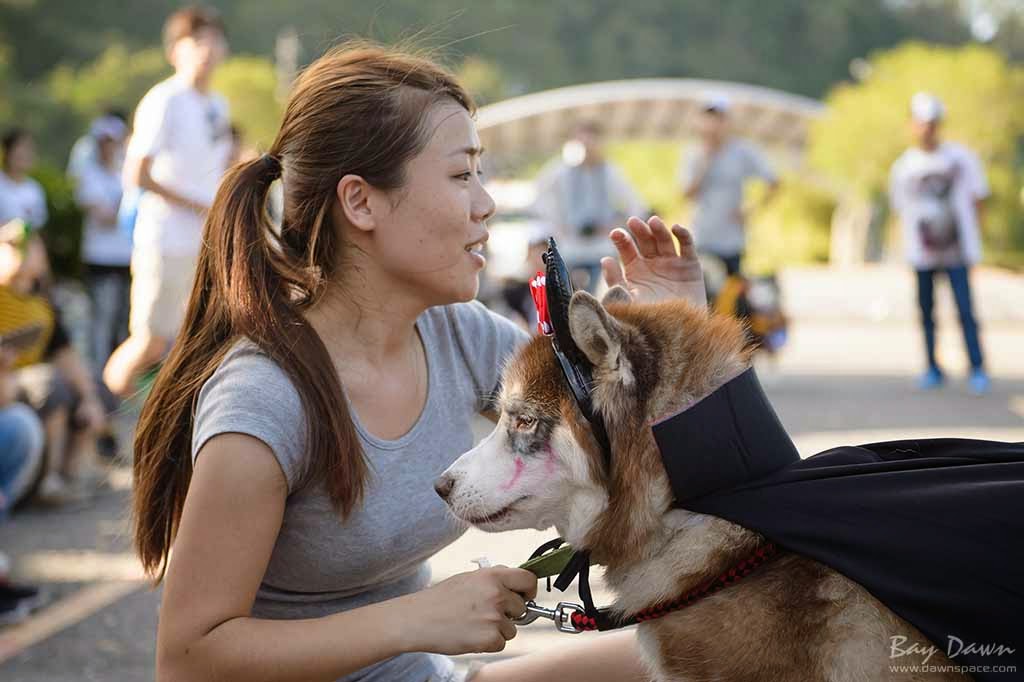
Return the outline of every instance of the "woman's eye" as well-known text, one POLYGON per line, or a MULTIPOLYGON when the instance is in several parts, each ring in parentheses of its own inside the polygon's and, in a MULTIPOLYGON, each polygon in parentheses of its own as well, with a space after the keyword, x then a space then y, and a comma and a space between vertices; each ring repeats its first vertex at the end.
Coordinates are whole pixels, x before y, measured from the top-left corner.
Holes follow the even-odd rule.
POLYGON ((471 179, 472 175, 473 175, 471 171, 467 171, 456 176, 455 177, 460 180, 467 182, 471 179))
POLYGON ((535 425, 536 421, 534 418, 526 416, 517 416, 515 423, 515 428, 522 431, 529 430, 535 425))

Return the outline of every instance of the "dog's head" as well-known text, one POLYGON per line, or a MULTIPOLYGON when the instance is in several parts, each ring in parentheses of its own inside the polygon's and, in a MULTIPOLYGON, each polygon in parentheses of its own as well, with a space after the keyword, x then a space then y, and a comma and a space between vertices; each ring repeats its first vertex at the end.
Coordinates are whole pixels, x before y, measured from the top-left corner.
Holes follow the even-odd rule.
POLYGON ((591 428, 576 405, 547 337, 534 338, 506 367, 498 400, 500 419, 490 436, 458 459, 434 484, 455 515, 486 531, 554 527, 573 546, 589 548, 596 558, 613 548, 616 554, 639 550, 672 504, 672 495, 649 424, 655 419, 678 410, 712 391, 750 364, 741 327, 729 318, 715 317, 683 301, 644 305, 632 303, 624 289, 615 286, 601 303, 585 292, 577 292, 570 302, 569 321, 573 340, 592 365, 592 396, 594 408, 604 418, 613 454, 608 466, 591 428))

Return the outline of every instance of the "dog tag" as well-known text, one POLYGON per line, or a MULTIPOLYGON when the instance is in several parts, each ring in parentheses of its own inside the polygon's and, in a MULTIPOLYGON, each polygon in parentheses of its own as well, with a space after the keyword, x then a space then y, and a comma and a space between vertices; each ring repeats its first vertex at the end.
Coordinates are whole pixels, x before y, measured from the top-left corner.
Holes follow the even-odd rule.
POLYGON ((531 571, 539 578, 544 578, 559 575, 567 565, 573 554, 573 550, 571 546, 566 545, 550 551, 540 556, 529 560, 521 565, 520 568, 531 571))

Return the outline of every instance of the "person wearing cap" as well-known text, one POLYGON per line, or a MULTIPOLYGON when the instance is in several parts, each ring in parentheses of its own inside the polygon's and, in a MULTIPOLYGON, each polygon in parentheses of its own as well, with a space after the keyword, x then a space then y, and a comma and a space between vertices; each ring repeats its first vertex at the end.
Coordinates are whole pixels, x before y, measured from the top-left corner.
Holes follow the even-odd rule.
POLYGON ((697 129, 700 142, 685 153, 680 169, 680 183, 684 196, 695 203, 691 225, 699 251, 720 259, 728 275, 738 274, 746 243, 746 224, 752 209, 744 207, 743 192, 748 181, 759 178, 768 184, 768 188, 759 207, 765 205, 775 196, 778 186, 777 175, 753 143, 733 137, 730 130, 730 101, 718 95, 706 97, 702 103, 697 129))
POLYGON ((101 369, 115 346, 127 337, 128 317, 128 299, 132 245, 130 237, 118 228, 117 217, 122 195, 121 172, 122 145, 127 131, 124 121, 112 116, 103 116, 93 121, 89 133, 95 143, 95 154, 81 163, 77 169, 75 199, 84 214, 82 261, 85 266, 87 287, 92 301, 90 352, 94 367, 101 369))
POLYGON ((175 70, 174 75, 154 86, 140 101, 135 114, 132 136, 126 152, 124 174, 126 188, 142 189, 134 225, 129 336, 111 355, 102 373, 109 389, 123 397, 135 392, 138 377, 164 357, 183 320, 200 247, 203 224, 228 163, 232 142, 227 100, 210 90, 215 68, 226 58, 228 48, 224 24, 218 12, 210 7, 190 6, 173 13, 164 24, 163 37, 167 57, 175 70))
POLYGON ((945 111, 943 103, 932 94, 920 92, 911 99, 911 132, 914 143, 893 164, 890 175, 890 199, 892 208, 900 215, 903 228, 903 242, 906 258, 916 272, 918 297, 928 366, 918 382, 922 389, 932 389, 943 385, 945 377, 936 359, 936 329, 933 314, 935 274, 941 272, 947 276, 957 305, 969 362, 968 389, 977 395, 989 391, 990 380, 985 370, 977 323, 973 311, 969 281, 969 269, 981 256, 980 224, 983 203, 990 193, 983 168, 975 154, 963 145, 942 140, 940 133, 945 111))

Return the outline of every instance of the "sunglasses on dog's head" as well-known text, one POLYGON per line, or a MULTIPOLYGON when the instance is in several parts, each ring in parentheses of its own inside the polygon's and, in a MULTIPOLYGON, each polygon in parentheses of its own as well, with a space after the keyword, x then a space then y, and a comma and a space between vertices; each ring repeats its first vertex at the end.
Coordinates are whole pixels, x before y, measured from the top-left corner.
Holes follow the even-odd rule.
POLYGON ((569 321, 569 307, 574 291, 567 267, 559 253, 554 239, 549 237, 547 250, 542 256, 545 266, 545 274, 539 273, 531 282, 531 290, 538 312, 538 329, 542 334, 551 337, 554 353, 577 405, 589 424, 603 454, 606 467, 611 467, 611 448, 603 418, 594 408, 591 395, 592 385, 592 365, 571 336, 569 321))

